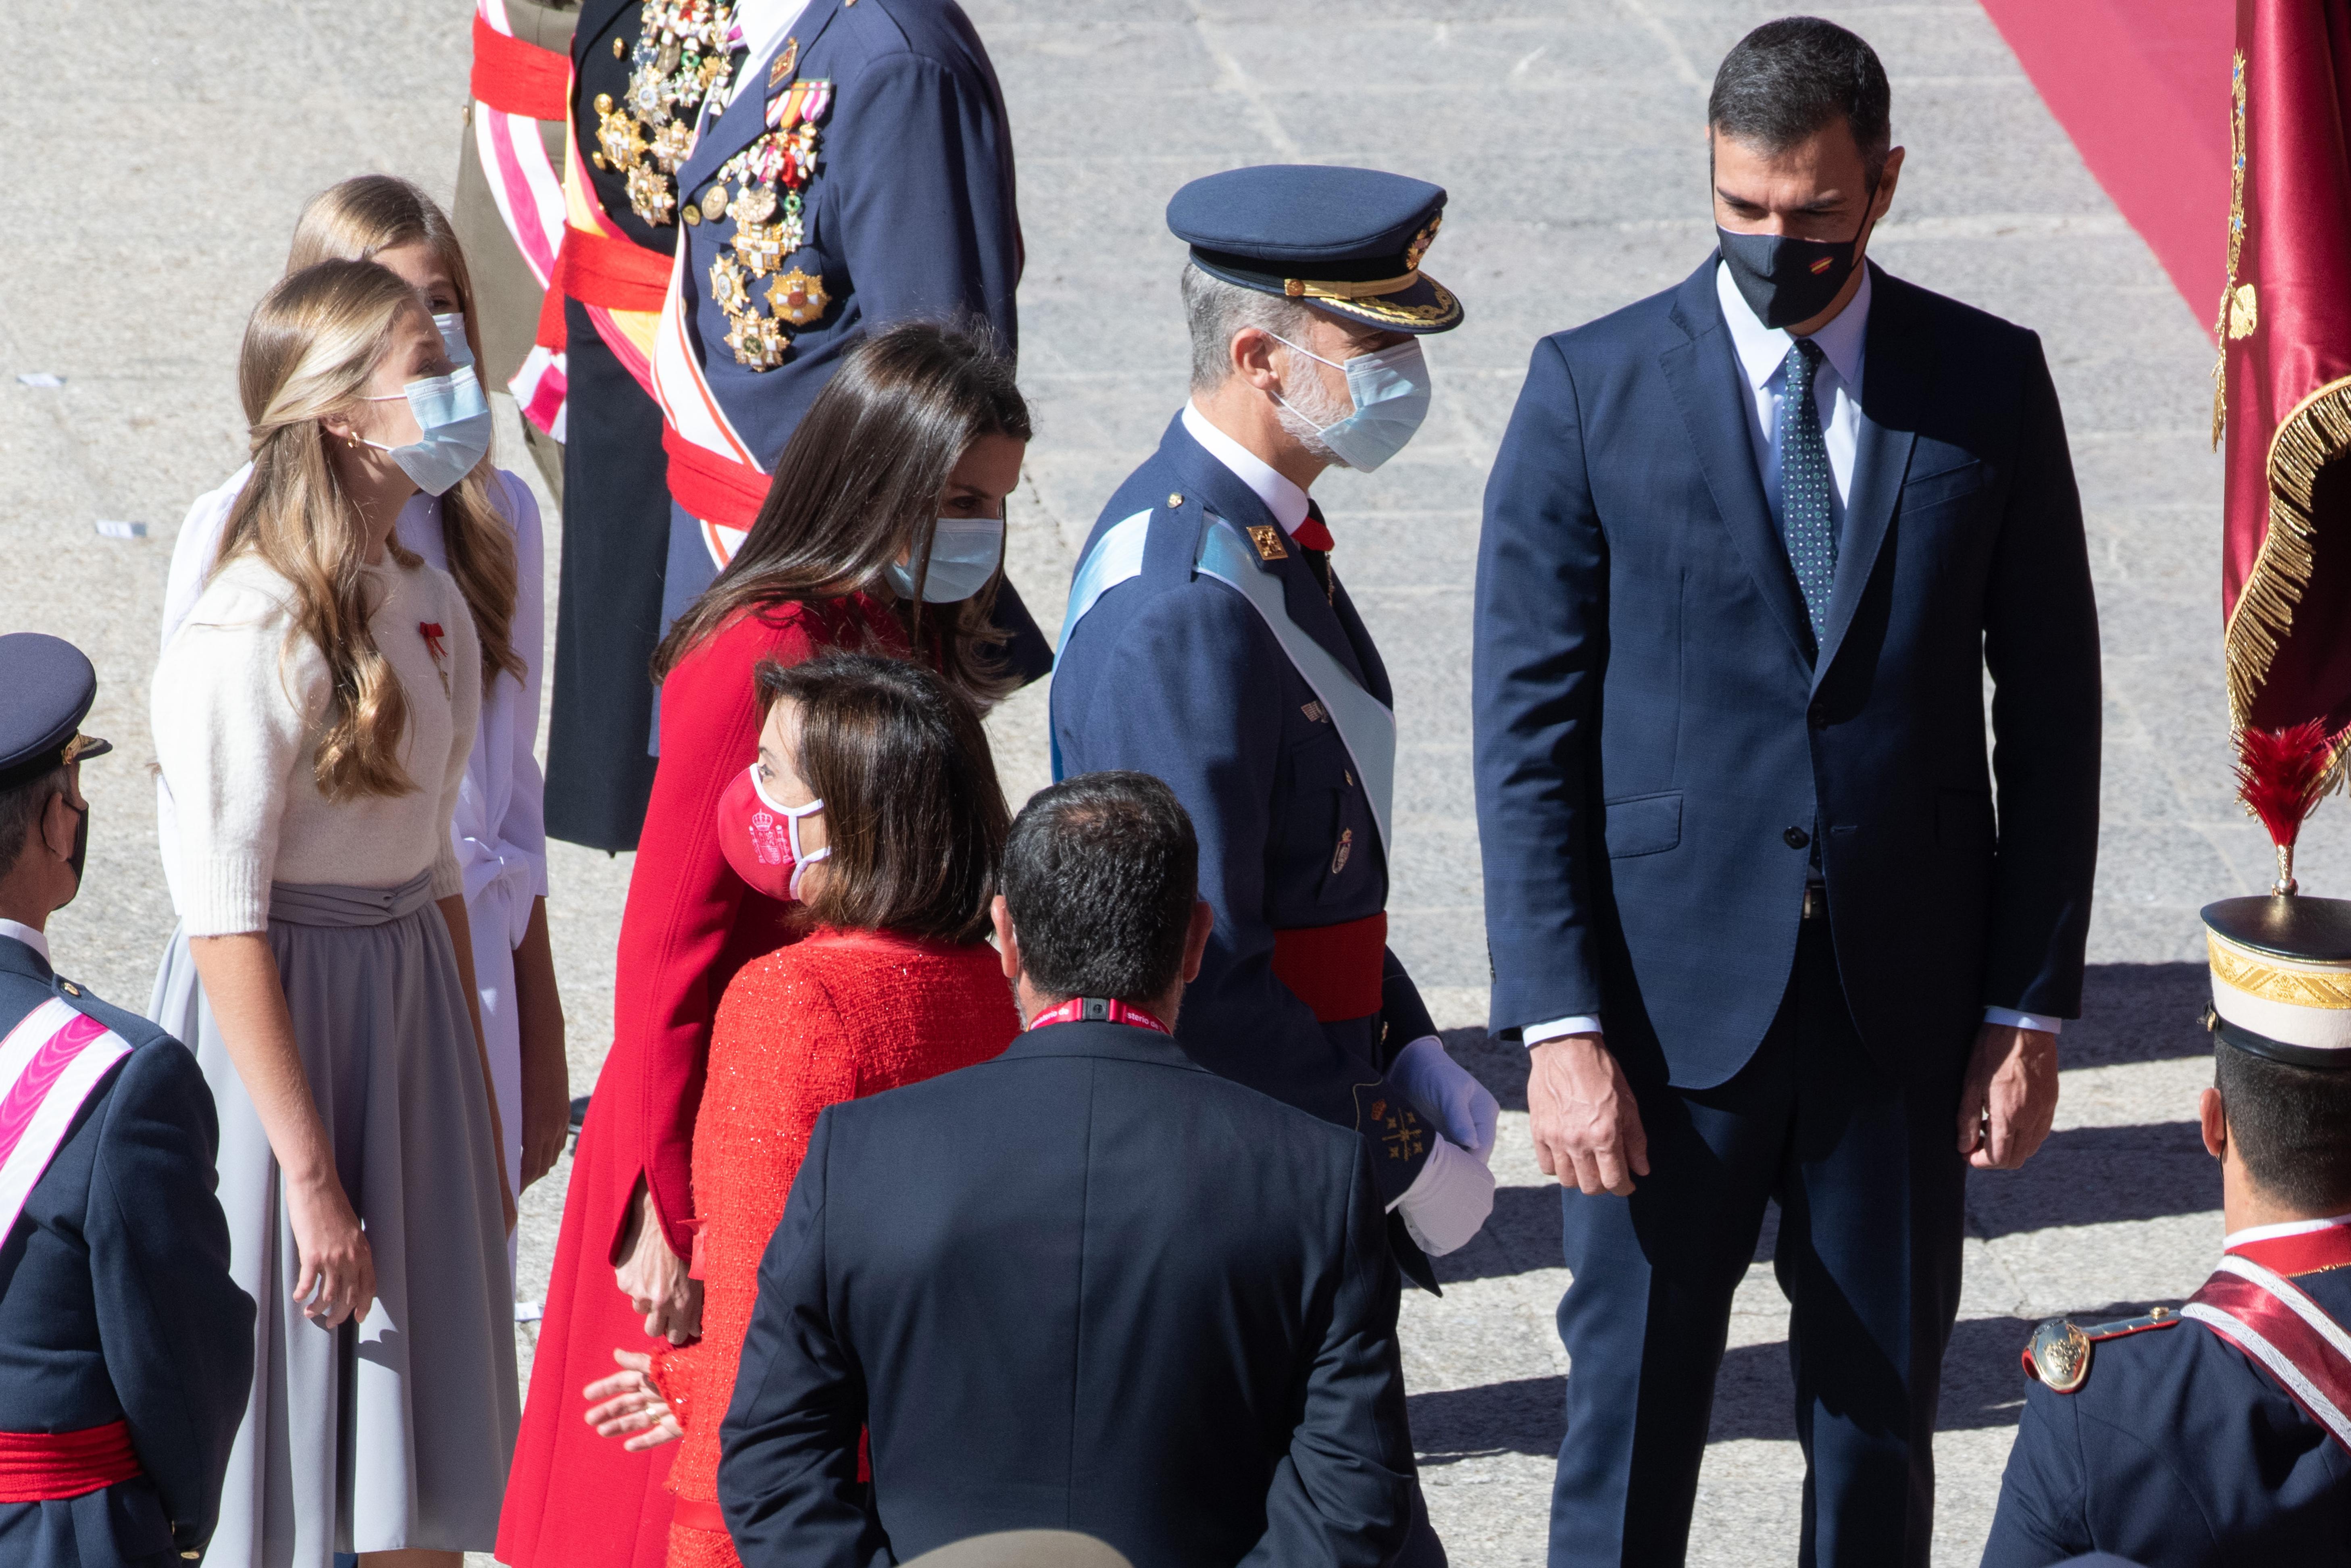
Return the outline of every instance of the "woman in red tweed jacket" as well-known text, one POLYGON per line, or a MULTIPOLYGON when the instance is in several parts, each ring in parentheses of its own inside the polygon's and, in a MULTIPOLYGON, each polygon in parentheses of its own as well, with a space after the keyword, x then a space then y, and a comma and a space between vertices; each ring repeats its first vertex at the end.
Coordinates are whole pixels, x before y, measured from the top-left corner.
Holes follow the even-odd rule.
POLYGON ((829 1105, 980 1062, 999 1054, 1020 1028, 995 950, 986 943, 987 912, 1008 819, 976 708, 916 664, 867 655, 831 654, 789 671, 763 665, 758 685, 770 706, 756 768, 716 809, 722 845, 749 880, 799 893, 808 934, 738 971, 718 1009, 692 1158, 702 1225, 696 1262, 705 1290, 702 1340, 681 1350, 619 1353, 623 1371, 589 1388, 591 1423, 643 1450, 684 1435, 668 1482, 675 1496, 668 1568, 739 1568, 716 1500, 719 1434, 758 1292, 758 1270, 820 1112, 829 1105))
POLYGON ((496 1556, 515 1568, 655 1568, 665 1560, 672 1501, 664 1486, 672 1449, 633 1452, 598 1437, 581 1418, 580 1390, 613 1372, 612 1350, 684 1344, 701 1332, 702 1286, 690 1273, 698 1214, 692 1181, 693 1139, 717 998, 743 965, 794 938, 788 904, 749 890, 722 855, 713 817, 721 793, 754 762, 762 712, 752 674, 765 661, 789 667, 835 647, 903 655, 916 646, 949 685, 983 706, 1011 684, 998 623, 1037 635, 1000 576, 1003 500, 1017 482, 1030 423, 1008 366, 984 338, 912 322, 872 338, 847 357, 780 456, 768 501, 737 556, 667 636, 658 653, 661 758, 623 915, 614 998, 614 1036, 577 1145, 521 1430, 507 1490, 496 1556))

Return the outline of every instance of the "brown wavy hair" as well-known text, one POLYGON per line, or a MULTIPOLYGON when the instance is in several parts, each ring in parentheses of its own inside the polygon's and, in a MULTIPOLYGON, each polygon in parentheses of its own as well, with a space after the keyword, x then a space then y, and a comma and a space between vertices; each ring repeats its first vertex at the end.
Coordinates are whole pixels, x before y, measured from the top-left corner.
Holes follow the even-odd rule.
MULTIPOLYGON (((465 318, 465 337, 478 368, 482 357, 470 276, 457 235, 443 210, 414 183, 387 174, 367 174, 348 179, 312 196, 299 216, 286 267, 288 276, 326 259, 371 260, 383 251, 418 243, 429 247, 449 276, 465 318)), ((527 676, 524 658, 511 644, 519 576, 514 531, 493 498, 494 460, 489 455, 439 500, 444 539, 450 571, 472 612, 480 645, 485 694, 501 669, 521 681, 527 676)))
MULTIPOLYGON (((406 794, 417 787, 397 760, 409 714, 404 689, 373 639, 363 566, 365 538, 360 518, 330 459, 325 419, 355 412, 400 325, 425 314, 414 290, 398 276, 372 262, 333 260, 304 268, 277 285, 256 309, 246 331, 238 366, 239 389, 251 435, 252 475, 228 516, 217 562, 255 555, 292 586, 294 617, 287 642, 307 638, 323 653, 332 679, 329 705, 317 750, 316 783, 329 800, 406 794)), ((392 537, 386 550, 403 568, 421 563, 392 537)))
POLYGON ((1007 639, 992 616, 1002 565, 977 594, 949 607, 898 598, 884 579, 886 567, 905 554, 919 587, 926 574, 940 503, 954 467, 977 439, 995 434, 1028 442, 1032 424, 1012 370, 987 329, 913 321, 877 333, 852 350, 805 413, 779 457, 763 506, 734 558, 664 638, 653 657, 653 678, 661 682, 685 653, 737 615, 803 603, 826 614, 828 604, 863 591, 891 600, 911 647, 933 652, 944 677, 983 708, 1003 694, 1008 685, 997 653, 1007 639), (925 609, 936 612, 926 632, 925 609))
POLYGON ((914 662, 870 653, 831 652, 789 667, 765 660, 754 675, 763 712, 783 698, 799 707, 798 772, 823 804, 830 852, 827 873, 808 885, 806 918, 832 926, 888 930, 961 945, 984 937, 1010 820, 978 709, 967 695, 914 662))

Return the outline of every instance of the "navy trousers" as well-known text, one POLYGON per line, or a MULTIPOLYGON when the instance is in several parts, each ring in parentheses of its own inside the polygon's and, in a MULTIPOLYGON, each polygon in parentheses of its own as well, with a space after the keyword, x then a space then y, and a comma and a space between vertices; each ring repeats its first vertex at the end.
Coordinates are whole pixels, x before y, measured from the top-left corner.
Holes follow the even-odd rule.
POLYGON ((1932 1442, 1942 1360, 1959 1297, 1965 1161, 1955 1150, 1958 1096, 1970 1036, 1917 1043, 1911 1071, 1896 1077, 1865 1051, 1845 1004, 1825 919, 1804 922, 1787 995, 1756 1054, 1729 1082, 1705 1092, 1670 1088, 1660 1060, 1629 1030, 1620 1055, 1638 1099, 1652 1171, 1628 1197, 1563 1193, 1563 1251, 1573 1278, 1557 1315, 1571 1365, 1552 1521, 1551 1566, 1682 1563, 1733 1295, 1752 1260, 1768 1199, 1782 1206, 1774 1271, 1792 1307, 1789 1350, 1795 1390, 1795 1428, 1807 1459, 1800 1563, 1875 1568, 1928 1563, 1933 1499, 1932 1442))
POLYGON ((567 299, 569 401, 559 599, 545 798, 546 831, 552 837, 610 852, 632 851, 637 845, 656 766, 651 744, 654 702, 650 660, 666 622, 662 612, 670 510, 660 408, 605 344, 579 300, 567 299))

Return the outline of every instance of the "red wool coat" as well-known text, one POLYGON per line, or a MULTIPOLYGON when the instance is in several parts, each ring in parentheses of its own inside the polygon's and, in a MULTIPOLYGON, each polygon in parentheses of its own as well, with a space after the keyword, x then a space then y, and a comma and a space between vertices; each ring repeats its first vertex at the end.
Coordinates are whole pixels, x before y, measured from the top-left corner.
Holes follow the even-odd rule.
POLYGON ((675 1446, 631 1454, 585 1424, 584 1387, 615 1371, 613 1349, 660 1350, 614 1281, 612 1257, 639 1178, 647 1183, 673 1249, 691 1258, 696 1208, 692 1191, 692 1135, 702 1096, 712 1022, 726 985, 744 964, 789 942, 787 906, 749 891, 726 864, 716 842, 714 809, 724 788, 755 759, 762 717, 752 673, 764 659, 791 665, 841 645, 904 653, 901 626, 882 601, 862 595, 816 610, 799 605, 734 618, 683 659, 662 685, 660 718, 661 756, 624 910, 618 955, 611 1043, 578 1141, 523 1419, 505 1497, 496 1556, 512 1568, 661 1568, 667 1552, 673 1499, 664 1485, 675 1446))

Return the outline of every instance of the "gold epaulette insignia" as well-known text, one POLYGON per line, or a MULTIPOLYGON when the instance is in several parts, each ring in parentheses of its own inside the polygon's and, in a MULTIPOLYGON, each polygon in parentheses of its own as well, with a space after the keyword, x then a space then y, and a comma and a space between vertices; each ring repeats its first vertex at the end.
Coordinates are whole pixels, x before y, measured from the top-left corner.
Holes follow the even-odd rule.
POLYGON ((1270 561, 1287 559, 1289 552, 1280 529, 1274 525, 1251 526, 1247 531, 1262 560, 1270 561))
POLYGON ((2185 1321, 2176 1310, 2157 1306, 2145 1314, 2085 1328, 2063 1318, 2047 1319, 2035 1327, 2022 1357, 2025 1371, 2058 1394, 2074 1394, 2088 1381, 2095 1343, 2156 1330, 2170 1328, 2185 1321))

